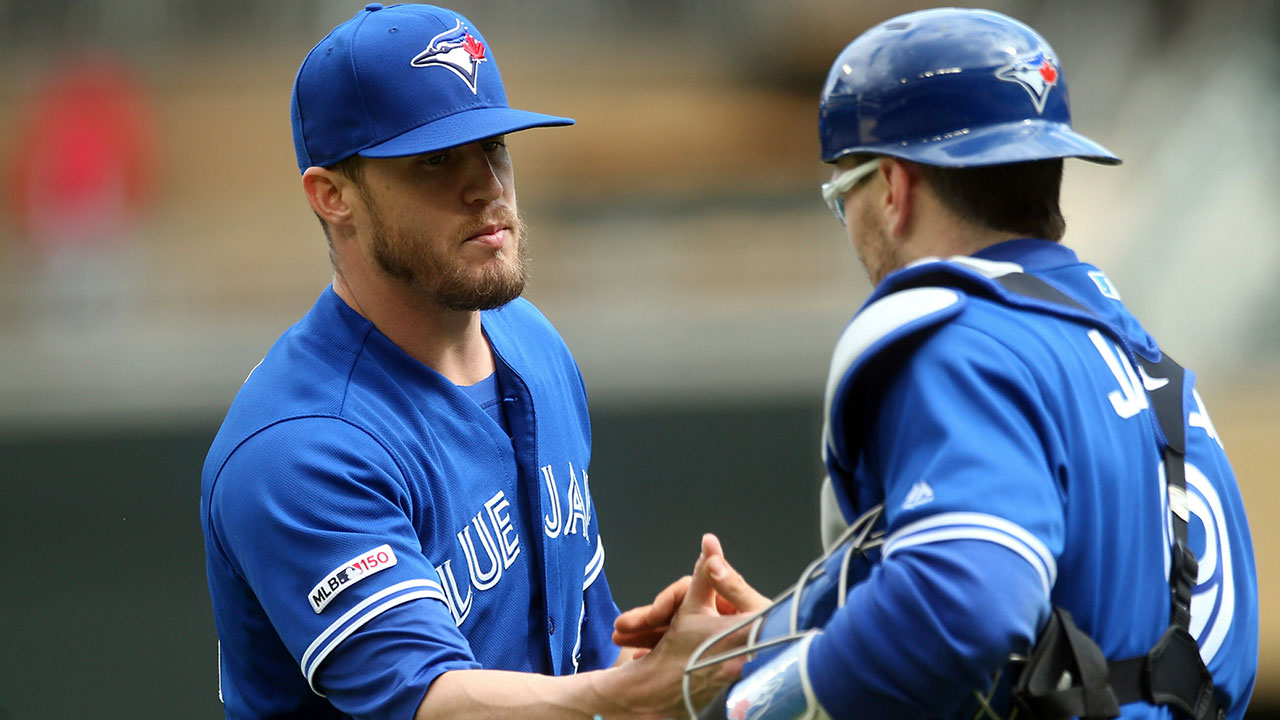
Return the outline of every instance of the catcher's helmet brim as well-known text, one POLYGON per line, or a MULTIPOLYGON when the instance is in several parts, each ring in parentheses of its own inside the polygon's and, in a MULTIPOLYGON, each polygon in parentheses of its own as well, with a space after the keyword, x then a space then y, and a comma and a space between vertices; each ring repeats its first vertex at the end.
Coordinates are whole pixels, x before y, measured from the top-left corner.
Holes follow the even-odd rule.
POLYGON ((864 144, 848 148, 824 161, 833 162, 846 155, 857 154, 885 155, 930 165, 949 167, 976 167, 1057 158, 1073 157, 1105 165, 1118 165, 1123 161, 1106 148, 1073 130, 1063 123, 1032 120, 1022 120, 972 129, 961 129, 944 136, 911 141, 864 144))

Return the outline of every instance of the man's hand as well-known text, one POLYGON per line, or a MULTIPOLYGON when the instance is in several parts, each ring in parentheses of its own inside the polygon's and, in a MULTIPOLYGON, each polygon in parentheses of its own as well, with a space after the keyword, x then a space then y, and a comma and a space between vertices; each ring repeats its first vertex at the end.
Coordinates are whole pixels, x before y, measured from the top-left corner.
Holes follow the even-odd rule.
MULTIPOLYGON (((769 601, 751 588, 726 562, 718 538, 707 533, 702 540, 702 551, 690 577, 683 578, 662 591, 651 605, 629 611, 621 622, 621 630, 615 625, 615 637, 642 645, 652 641, 652 650, 643 649, 636 651, 638 659, 620 668, 629 678, 624 703, 640 717, 685 717, 682 688, 685 668, 693 651, 707 639, 743 622, 745 612, 754 612, 769 605, 769 601)), ((690 692, 696 704, 705 704, 721 689, 739 678, 745 658, 738 658, 695 673, 690 679, 690 692)), ((743 644, 749 631, 746 626, 717 643, 715 650, 724 651, 743 644)))
MULTIPOLYGON (((632 720, 657 720, 686 717, 683 696, 684 670, 693 651, 709 638, 743 622, 746 613, 768 607, 768 600, 755 591, 726 563, 718 540, 710 534, 703 536, 701 553, 691 576, 681 579, 660 593, 654 604, 630 612, 623 628, 636 628, 621 635, 650 638, 639 659, 610 669, 553 677, 530 673, 489 670, 456 670, 441 674, 427 692, 415 716, 418 720, 517 717, 534 720, 590 715, 632 720)), ((703 705, 740 676, 743 657, 692 674, 689 688, 696 704, 703 705)), ((742 645, 749 630, 741 628, 712 649, 725 650, 742 645)))
MULTIPOLYGON (((634 658, 641 657, 654 647, 668 630, 675 613, 687 595, 693 576, 685 576, 670 584, 657 595, 651 604, 637 607, 622 613, 616 620, 612 640, 618 646, 635 649, 634 658)), ((694 570, 705 563, 711 586, 715 591, 715 609, 721 615, 757 612, 769 606, 770 600, 753 589, 741 575, 728 564, 718 539, 711 533, 703 536, 702 552, 694 570)))

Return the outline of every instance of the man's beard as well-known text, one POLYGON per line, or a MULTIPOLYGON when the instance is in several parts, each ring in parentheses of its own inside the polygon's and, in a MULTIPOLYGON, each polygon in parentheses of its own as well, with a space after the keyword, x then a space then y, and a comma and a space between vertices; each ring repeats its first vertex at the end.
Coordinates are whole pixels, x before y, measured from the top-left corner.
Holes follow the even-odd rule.
POLYGON ((458 311, 476 311, 493 309, 505 305, 521 295, 527 280, 528 229, 516 212, 504 208, 465 227, 443 248, 426 236, 388 227, 376 205, 369 202, 373 259, 382 273, 415 289, 440 308, 458 311), (466 261, 452 254, 469 237, 492 221, 512 228, 517 249, 513 259, 509 245, 495 252, 497 262, 491 262, 481 269, 472 268, 466 261))
POLYGON ((865 204, 860 203, 855 210, 855 215, 848 218, 848 222, 856 223, 855 230, 858 234, 858 240, 854 244, 855 250, 869 277, 874 288, 891 272, 902 267, 903 263, 899 248, 892 243, 879 215, 869 203, 865 204))

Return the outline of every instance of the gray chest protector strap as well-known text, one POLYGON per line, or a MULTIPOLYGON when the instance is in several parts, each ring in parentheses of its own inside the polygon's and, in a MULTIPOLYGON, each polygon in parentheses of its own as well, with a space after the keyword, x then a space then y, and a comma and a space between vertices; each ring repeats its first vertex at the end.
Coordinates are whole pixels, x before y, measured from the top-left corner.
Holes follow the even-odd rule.
MULTIPOLYGON (((1198 562, 1188 543, 1188 511, 1185 474, 1185 432, 1183 408, 1184 369, 1165 354, 1159 364, 1137 357, 1148 377, 1168 379, 1159 389, 1146 391, 1166 440, 1162 459, 1166 474, 1173 533, 1170 580, 1171 596, 1171 623, 1153 649, 1143 656, 1108 662, 1097 644, 1075 625, 1068 611, 1055 607, 1015 685, 1013 698, 1021 710, 1040 720, 1079 717, 1089 720, 1118 717, 1119 705, 1139 701, 1175 708, 1194 720, 1219 720, 1226 716, 1215 695, 1212 678, 1201 657, 1197 643, 1189 632, 1191 596, 1198 572, 1198 562)), ((1047 283, 1029 274, 1015 273, 994 279, 1009 291, 1094 315, 1091 311, 1047 283)))

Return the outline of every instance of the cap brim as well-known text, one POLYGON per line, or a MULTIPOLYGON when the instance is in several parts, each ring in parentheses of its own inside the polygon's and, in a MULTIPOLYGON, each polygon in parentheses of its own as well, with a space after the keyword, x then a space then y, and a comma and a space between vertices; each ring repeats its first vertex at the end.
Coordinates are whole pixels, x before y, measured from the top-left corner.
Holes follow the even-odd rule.
POLYGON ((385 141, 360 150, 357 154, 365 157, 386 158, 421 154, 466 144, 492 137, 537 127, 563 126, 575 124, 574 119, 502 107, 472 108, 425 124, 385 141))
POLYGON ((1062 123, 1026 120, 953 133, 946 138, 902 144, 867 145, 853 150, 902 158, 925 164, 949 167, 976 167, 1047 159, 1072 157, 1107 165, 1118 165, 1123 161, 1103 146, 1081 135, 1062 123))

